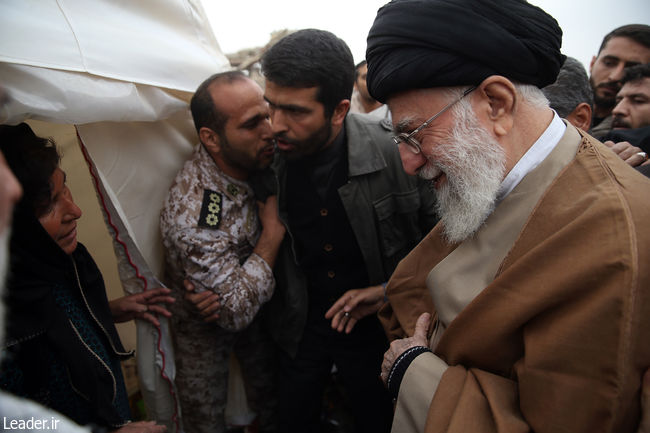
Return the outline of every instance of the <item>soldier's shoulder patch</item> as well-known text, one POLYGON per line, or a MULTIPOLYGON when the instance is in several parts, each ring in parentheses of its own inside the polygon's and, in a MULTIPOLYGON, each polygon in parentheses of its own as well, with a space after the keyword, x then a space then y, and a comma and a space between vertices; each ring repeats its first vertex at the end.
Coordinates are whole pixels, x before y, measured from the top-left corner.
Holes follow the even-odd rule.
POLYGON ((221 220, 222 206, 223 197, 220 193, 205 188, 201 210, 198 223, 198 226, 213 229, 217 229, 221 220))

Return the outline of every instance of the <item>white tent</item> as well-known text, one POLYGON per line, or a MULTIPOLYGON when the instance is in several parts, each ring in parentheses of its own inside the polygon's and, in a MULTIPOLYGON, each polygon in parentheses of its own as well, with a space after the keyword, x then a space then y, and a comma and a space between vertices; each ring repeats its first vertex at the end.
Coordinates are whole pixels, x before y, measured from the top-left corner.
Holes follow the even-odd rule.
MULTIPOLYGON (((187 104, 198 84, 211 74, 231 68, 229 62, 221 52, 199 0, 1 0, 0 5, 0 85, 10 94, 11 102, 0 111, 0 123, 15 124, 30 118, 45 121, 45 130, 54 124, 75 125, 76 136, 68 131, 73 140, 77 137, 91 172, 101 207, 115 242, 120 278, 126 291, 131 293, 157 286, 163 277, 163 263, 158 221, 161 205, 173 178, 197 141, 187 104)), ((150 416, 167 424, 170 431, 178 431, 178 410, 173 391, 174 363, 167 322, 163 321, 160 329, 139 322, 137 328, 137 356, 141 390, 150 416)))

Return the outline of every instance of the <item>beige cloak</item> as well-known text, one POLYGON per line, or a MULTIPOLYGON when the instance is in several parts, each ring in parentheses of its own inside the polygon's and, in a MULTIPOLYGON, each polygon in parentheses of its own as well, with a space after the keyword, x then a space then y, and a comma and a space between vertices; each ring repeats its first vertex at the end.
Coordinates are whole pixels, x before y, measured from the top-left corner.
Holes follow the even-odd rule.
MULTIPOLYGON (((421 354, 407 369, 398 397, 398 406, 428 432, 634 432, 639 422, 641 377, 650 364, 650 228, 650 182, 595 139, 568 126, 563 138, 548 158, 564 158, 556 154, 569 146, 573 149, 560 168, 549 167, 546 160, 523 180, 511 195, 526 187, 531 191, 503 200, 477 236, 500 220, 493 215, 510 216, 499 209, 511 203, 520 211, 519 201, 537 193, 519 224, 510 225, 511 241, 495 249, 503 253, 492 254, 489 248, 454 258, 460 270, 465 259, 474 264, 467 272, 489 275, 488 282, 469 298, 435 339, 434 354, 421 354), (491 275, 483 269, 494 265, 496 273, 491 275)), ((439 225, 399 264, 388 286, 389 301, 379 313, 390 340, 412 335, 417 317, 424 311, 433 312, 434 320, 440 326, 440 315, 427 288, 427 281, 442 281, 428 274, 445 258, 464 245, 449 245, 442 239, 439 225)), ((453 278, 447 280, 455 291, 463 288, 453 278)))

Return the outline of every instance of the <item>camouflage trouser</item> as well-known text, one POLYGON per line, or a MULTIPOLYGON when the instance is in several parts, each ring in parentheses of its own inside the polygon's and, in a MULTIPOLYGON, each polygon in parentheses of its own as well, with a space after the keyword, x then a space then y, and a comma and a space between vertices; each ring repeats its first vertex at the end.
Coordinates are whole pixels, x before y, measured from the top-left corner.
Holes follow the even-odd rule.
POLYGON ((276 358, 273 352, 273 345, 269 336, 256 318, 247 329, 238 333, 228 332, 214 324, 207 324, 189 319, 173 323, 176 365, 177 369, 175 382, 178 390, 182 414, 182 421, 185 433, 220 433, 225 431, 225 420, 224 415, 227 397, 230 354, 234 350, 242 370, 249 405, 258 415, 261 431, 275 429, 275 410, 277 399, 275 394, 276 358))

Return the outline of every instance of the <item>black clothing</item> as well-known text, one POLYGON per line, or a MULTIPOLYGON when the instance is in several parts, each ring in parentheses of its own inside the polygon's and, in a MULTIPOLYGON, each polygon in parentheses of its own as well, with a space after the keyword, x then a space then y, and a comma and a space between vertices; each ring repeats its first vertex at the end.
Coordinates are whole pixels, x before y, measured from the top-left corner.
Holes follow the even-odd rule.
POLYGON ((125 424, 130 418, 128 403, 119 361, 130 356, 121 345, 110 311, 101 272, 81 242, 69 257, 48 234, 35 217, 15 214, 12 230, 10 272, 7 288, 8 326, 5 347, 7 354, 0 378, 1 386, 24 397, 30 398, 58 411, 80 424, 92 423, 113 428, 125 424))
POLYGON ((501 75, 515 81, 543 87, 554 82, 565 58, 560 52, 562 32, 555 19, 539 8, 521 0, 394 0, 381 8, 368 35, 366 58, 368 62, 367 86, 371 96, 384 103, 389 95, 410 89, 470 85, 477 85, 490 75, 501 75))
POLYGON ((603 142, 610 140, 616 142, 626 141, 635 146, 641 148, 645 153, 650 153, 650 126, 633 129, 613 129, 606 135, 599 140, 603 142))
POLYGON ((298 264, 306 276, 309 293, 307 322, 297 355, 294 359, 284 353, 281 358, 279 408, 281 430, 288 433, 317 432, 322 399, 333 364, 337 369, 346 393, 350 398, 350 407, 358 433, 375 433, 388 432, 392 420, 390 398, 378 379, 378 368, 389 345, 375 315, 361 319, 349 335, 333 330, 329 320, 324 317, 327 310, 349 289, 369 287, 370 283, 363 256, 337 190, 348 181, 348 162, 347 147, 344 128, 330 147, 316 154, 287 164, 287 205, 289 226, 294 239, 298 264), (326 166, 328 170, 316 170, 320 166, 326 166))
POLYGON ((324 388, 334 364, 347 396, 352 400, 351 407, 357 423, 357 433, 368 431, 378 433, 390 430, 392 411, 390 399, 378 376, 383 354, 389 345, 375 315, 369 315, 358 322, 350 334, 340 333, 332 329, 324 314, 345 290, 376 285, 386 282, 397 264, 437 222, 434 199, 427 182, 404 173, 398 150, 391 138, 391 131, 370 116, 350 114, 346 117, 344 129, 329 148, 298 161, 288 161, 279 156, 274 159, 272 176, 256 179, 256 196, 261 197, 276 193, 280 218, 287 228, 287 234, 280 249, 274 271, 278 287, 267 307, 267 318, 275 339, 284 352, 280 357, 279 390, 279 415, 282 432, 317 432, 318 415, 324 388), (314 166, 327 166, 327 170, 309 171, 314 166))

